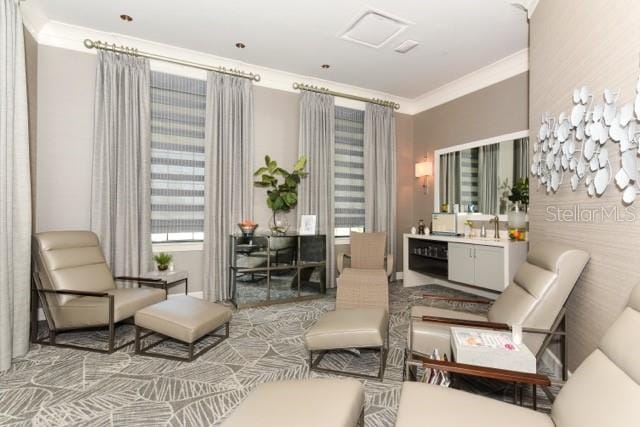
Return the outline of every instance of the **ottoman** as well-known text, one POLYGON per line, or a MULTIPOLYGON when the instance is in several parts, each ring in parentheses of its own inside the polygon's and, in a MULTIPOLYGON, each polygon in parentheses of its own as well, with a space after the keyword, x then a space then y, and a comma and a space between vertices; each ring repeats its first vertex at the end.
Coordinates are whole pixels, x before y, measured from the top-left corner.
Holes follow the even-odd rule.
POLYGON ((348 379, 311 379, 307 380, 284 381, 261 384, 236 408, 234 412, 221 426, 226 427, 245 427, 249 426, 272 427, 294 426, 315 427, 352 427, 357 425, 364 427, 364 388, 359 381, 348 379))
POLYGON ((169 299, 147 307, 136 312, 134 319, 136 328, 135 341, 135 350, 136 354, 160 357, 174 360, 191 361, 217 345, 229 336, 229 323, 232 313, 230 309, 221 305, 185 295, 169 299), (168 337, 188 345, 188 357, 181 357, 147 351, 168 339, 168 337), (143 328, 164 336, 165 338, 142 348, 141 335, 143 328), (214 343, 204 348, 194 355, 194 346, 196 342, 208 336, 221 338, 214 343), (224 335, 215 335, 214 332, 222 327, 226 328, 224 335))
POLYGON ((340 374, 364 378, 382 380, 386 361, 388 336, 388 315, 385 308, 351 308, 324 313, 305 335, 305 346, 309 352, 309 364, 310 370, 329 373, 340 374), (379 351, 380 365, 378 375, 374 376, 317 367, 325 354, 329 351, 353 349, 374 349, 379 351), (313 352, 320 352, 318 356, 314 361, 313 352))

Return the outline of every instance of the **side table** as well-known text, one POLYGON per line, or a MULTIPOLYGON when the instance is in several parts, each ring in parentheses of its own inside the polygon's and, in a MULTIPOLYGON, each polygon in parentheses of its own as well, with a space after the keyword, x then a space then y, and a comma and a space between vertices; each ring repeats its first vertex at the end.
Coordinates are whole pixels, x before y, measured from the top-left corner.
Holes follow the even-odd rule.
POLYGON ((145 285, 148 286, 164 289, 167 297, 168 295, 168 290, 173 287, 180 285, 184 283, 185 290, 185 294, 188 294, 188 272, 185 270, 177 270, 175 271, 151 271, 141 275, 145 285))

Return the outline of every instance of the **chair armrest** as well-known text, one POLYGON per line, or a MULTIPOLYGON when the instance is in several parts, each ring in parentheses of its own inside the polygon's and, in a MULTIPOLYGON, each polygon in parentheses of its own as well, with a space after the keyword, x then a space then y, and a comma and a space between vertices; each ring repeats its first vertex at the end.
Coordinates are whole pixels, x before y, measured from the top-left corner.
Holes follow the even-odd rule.
POLYGON ((508 324, 485 321, 470 320, 449 318, 445 317, 429 316, 412 316, 412 318, 421 320, 426 322, 437 323, 441 323, 451 325, 484 328, 489 329, 502 330, 506 330, 508 331, 512 329, 508 324))
POLYGON ((528 373, 487 367, 459 363, 448 361, 434 360, 421 356, 416 356, 422 363, 425 368, 436 369, 452 373, 492 379, 513 383, 519 383, 542 386, 551 386, 551 379, 545 375, 528 373))
POLYGON ((351 258, 350 254, 346 253, 339 253, 337 259, 337 270, 341 275, 344 269, 344 259, 347 258, 351 259, 351 258))
POLYGON ((392 275, 394 266, 394 258, 392 254, 387 254, 389 255, 385 256, 386 270, 387 277, 389 277, 392 275))
POLYGON ((110 295, 105 292, 82 291, 76 290, 64 290, 42 289, 36 289, 37 292, 42 293, 60 294, 80 296, 106 297, 110 295))
POLYGON ((425 294, 421 297, 437 301, 442 301, 461 302, 468 303, 489 304, 493 304, 493 301, 488 300, 484 300, 465 298, 453 297, 438 295, 429 294, 425 294))

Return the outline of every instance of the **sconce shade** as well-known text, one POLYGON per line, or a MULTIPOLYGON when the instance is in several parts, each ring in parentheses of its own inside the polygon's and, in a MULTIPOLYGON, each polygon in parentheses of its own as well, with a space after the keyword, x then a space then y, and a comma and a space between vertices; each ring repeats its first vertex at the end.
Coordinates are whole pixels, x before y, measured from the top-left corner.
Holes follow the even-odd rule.
POLYGON ((416 163, 415 166, 415 177, 418 178, 426 176, 431 176, 433 172, 432 171, 432 163, 428 161, 422 161, 424 162, 416 163))

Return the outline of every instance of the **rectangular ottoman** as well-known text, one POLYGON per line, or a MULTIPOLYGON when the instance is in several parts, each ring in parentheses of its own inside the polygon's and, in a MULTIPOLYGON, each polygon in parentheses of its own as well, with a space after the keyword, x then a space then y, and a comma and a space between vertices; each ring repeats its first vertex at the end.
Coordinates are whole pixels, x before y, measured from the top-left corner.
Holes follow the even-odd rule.
POLYGON ((232 314, 231 309, 215 303, 188 296, 178 296, 147 307, 136 312, 134 320, 136 326, 135 349, 136 354, 160 357, 175 360, 192 361, 221 342, 229 336, 229 324, 232 314), (149 345, 143 349, 140 336, 142 329, 146 329, 181 342, 188 345, 188 357, 181 357, 147 351, 163 342, 166 338, 149 345), (207 336, 212 336, 221 338, 214 343, 204 348, 194 355, 194 343, 207 336), (214 332, 225 326, 225 335, 215 335, 214 332))
POLYGON ((383 379, 386 357, 386 349, 388 341, 388 315, 385 308, 351 308, 324 313, 318 320, 306 333, 304 338, 306 347, 309 352, 309 358, 310 370, 321 372, 340 374, 364 378, 383 379), (353 349, 375 349, 379 351, 380 361, 380 368, 377 376, 367 375, 317 367, 327 351, 353 349), (314 351, 320 353, 316 360, 312 359, 314 351))
POLYGON ((359 426, 364 427, 364 388, 359 381, 348 379, 310 379, 306 380, 284 381, 261 384, 236 408, 234 412, 221 426, 226 427, 246 427, 250 426, 271 427, 297 426, 312 427, 352 427, 359 426))

